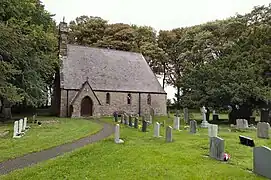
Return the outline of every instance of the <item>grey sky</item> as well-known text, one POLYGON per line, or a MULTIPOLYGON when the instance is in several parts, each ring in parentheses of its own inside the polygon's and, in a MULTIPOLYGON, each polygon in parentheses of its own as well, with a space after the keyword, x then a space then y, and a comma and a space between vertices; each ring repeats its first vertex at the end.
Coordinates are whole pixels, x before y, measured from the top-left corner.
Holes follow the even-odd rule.
MULTIPOLYGON (((151 26, 157 30, 167 30, 180 27, 190 26, 218 19, 224 19, 228 17, 233 16, 237 13, 243 14, 251 11, 254 6, 261 5, 268 5, 271 1, 269 0, 162 0, 89 0, 41 0, 45 4, 45 8, 50 12, 57 15, 53 18, 58 22, 65 16, 66 21, 70 21, 81 15, 96 16, 102 17, 104 19, 109 20, 109 23, 115 23, 120 22, 129 24, 146 25, 151 26)), ((173 98, 175 92, 173 87, 167 87, 166 90, 168 94, 168 98, 173 98)))

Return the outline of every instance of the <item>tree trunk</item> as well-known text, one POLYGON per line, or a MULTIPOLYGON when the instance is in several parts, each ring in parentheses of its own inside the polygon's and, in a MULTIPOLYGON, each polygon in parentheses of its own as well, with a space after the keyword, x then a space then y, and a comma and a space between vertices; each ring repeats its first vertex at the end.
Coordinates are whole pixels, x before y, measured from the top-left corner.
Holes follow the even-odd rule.
POLYGON ((177 107, 176 105, 178 111, 179 109, 180 111, 180 93, 181 87, 179 86, 177 86, 177 98, 176 96, 177 100, 177 107))

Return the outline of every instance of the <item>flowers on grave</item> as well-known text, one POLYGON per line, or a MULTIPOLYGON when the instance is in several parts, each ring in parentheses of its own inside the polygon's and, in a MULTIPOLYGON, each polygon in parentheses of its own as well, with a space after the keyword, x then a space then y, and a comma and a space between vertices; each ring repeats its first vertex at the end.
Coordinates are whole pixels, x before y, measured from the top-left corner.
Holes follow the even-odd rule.
POLYGON ((223 159, 224 161, 228 161, 230 159, 230 155, 226 153, 224 153, 224 158, 223 159))

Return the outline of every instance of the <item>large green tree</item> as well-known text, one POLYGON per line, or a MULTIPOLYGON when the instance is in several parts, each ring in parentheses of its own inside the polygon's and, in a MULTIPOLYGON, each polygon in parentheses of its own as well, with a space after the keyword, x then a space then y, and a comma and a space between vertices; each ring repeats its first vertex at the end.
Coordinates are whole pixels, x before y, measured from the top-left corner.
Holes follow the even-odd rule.
POLYGON ((21 103, 25 106, 32 106, 36 107, 44 104, 47 98, 47 91, 52 82, 55 69, 58 65, 57 52, 57 46, 56 25, 52 19, 52 15, 45 10, 43 4, 38 0, 4 0, 0 2, 0 53, 1 57, 0 62, 0 69, 4 69, 2 74, 0 76, 0 82, 1 86, 0 91, 0 98, 4 107, 10 107, 16 103, 21 103))

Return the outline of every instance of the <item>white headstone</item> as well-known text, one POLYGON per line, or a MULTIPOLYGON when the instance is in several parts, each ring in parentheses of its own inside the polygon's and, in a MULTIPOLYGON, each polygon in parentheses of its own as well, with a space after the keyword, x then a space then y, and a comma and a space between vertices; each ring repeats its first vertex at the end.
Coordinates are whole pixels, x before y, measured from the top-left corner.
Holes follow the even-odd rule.
POLYGON ((18 129, 19 134, 22 134, 23 128, 23 119, 20 119, 19 122, 19 129, 18 127, 19 131, 18 129))
POLYGON ((175 115, 174 120, 174 128, 175 130, 179 130, 180 128, 180 117, 176 117, 175 115))
POLYGON ((17 121, 14 122, 14 127, 13 138, 20 138, 21 136, 19 134, 19 122, 17 121))
POLYGON ((124 141, 120 139, 120 128, 119 124, 116 124, 115 127, 115 143, 119 144, 124 143, 124 141))
POLYGON ((208 129, 208 133, 209 137, 217 137, 218 131, 218 125, 210 124, 209 123, 208 129))
POLYGON ((26 129, 27 123, 27 118, 26 116, 23 120, 24 124, 23 122, 23 131, 27 130, 26 129))
POLYGON ((267 139, 271 138, 269 136, 270 124, 266 122, 259 122, 257 125, 257 134, 258 138, 262 138, 267 139))
POLYGON ((236 127, 239 129, 247 129, 248 127, 248 121, 244 119, 237 119, 236 122, 236 127))
POLYGON ((154 125, 154 137, 158 137, 156 138, 161 137, 160 134, 160 123, 156 122, 154 125))
POLYGON ((207 111, 204 105, 202 108, 202 112, 203 120, 201 124, 201 127, 204 128, 208 128, 208 124, 210 123, 207 122, 206 115, 207 111))

